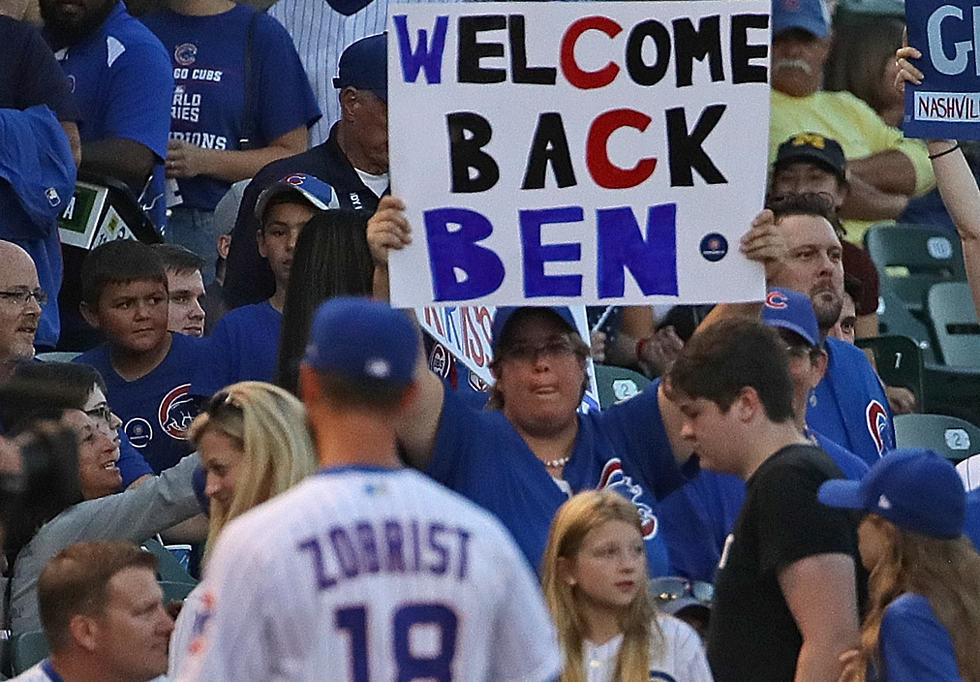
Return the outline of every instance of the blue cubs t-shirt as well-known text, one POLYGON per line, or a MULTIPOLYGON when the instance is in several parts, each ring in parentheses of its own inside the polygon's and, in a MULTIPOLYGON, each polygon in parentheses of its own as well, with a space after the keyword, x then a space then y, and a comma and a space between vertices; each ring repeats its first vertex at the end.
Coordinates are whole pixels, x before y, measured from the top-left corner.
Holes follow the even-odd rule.
POLYGON ((898 597, 886 607, 882 619, 879 641, 882 669, 879 678, 882 682, 919 682, 928 681, 963 682, 959 672, 952 640, 948 631, 937 619, 928 600, 924 596, 906 592, 898 597))
POLYGON ((161 364, 148 374, 134 381, 128 381, 119 376, 112 365, 107 344, 103 344, 77 357, 74 361, 90 365, 99 370, 105 380, 107 402, 123 422, 123 430, 134 448, 140 452, 156 474, 173 466, 193 449, 185 436, 185 432, 199 412, 197 403, 190 394, 190 388, 195 376, 205 343, 203 339, 173 333, 171 349, 161 364))
POLYGON ((141 198, 156 226, 161 229, 165 222, 164 188, 165 180, 163 161, 166 157, 170 125, 169 112, 174 86, 172 72, 167 55, 158 39, 141 23, 127 13, 123 2, 118 2, 100 28, 73 45, 57 50, 55 54, 64 70, 81 114, 80 135, 83 143, 115 137, 135 140, 148 148, 159 158, 149 185, 141 198))
MULTIPOLYGON (((256 10, 244 3, 226 12, 210 16, 188 16, 167 9, 145 16, 142 21, 163 43, 170 57, 176 86, 170 108, 172 137, 208 149, 228 151, 239 150, 243 131, 245 100, 245 53, 249 27, 256 10)), ((252 148, 263 148, 280 136, 301 126, 311 127, 321 116, 307 77, 288 32, 273 18, 261 12, 256 19, 252 46, 250 87, 251 91, 252 148)), ((183 205, 211 211, 231 185, 227 181, 204 175, 178 180, 183 205)))
MULTIPOLYGON (((432 460, 426 472, 436 480, 495 514, 511 533, 532 567, 538 572, 553 516, 568 498, 504 415, 497 411, 477 411, 466 406, 460 396, 446 386, 444 404, 432 460)), ((641 517, 650 576, 667 575, 670 564, 656 511, 657 501, 682 485, 686 479, 676 462, 658 411, 656 383, 649 385, 646 390, 631 399, 599 411, 579 415, 579 428, 571 458, 564 468, 563 477, 573 492, 608 487, 634 503, 641 517)))
POLYGON ((266 301, 231 310, 221 319, 208 339, 207 362, 202 363, 199 374, 192 387, 192 395, 210 396, 227 386, 240 381, 257 381, 272 382, 277 368, 279 338, 282 325, 282 314, 266 301))

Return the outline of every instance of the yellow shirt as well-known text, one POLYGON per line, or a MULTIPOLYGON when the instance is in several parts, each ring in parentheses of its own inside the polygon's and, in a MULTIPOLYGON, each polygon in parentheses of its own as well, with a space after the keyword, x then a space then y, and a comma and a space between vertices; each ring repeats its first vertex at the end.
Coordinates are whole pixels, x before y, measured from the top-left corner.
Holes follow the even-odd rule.
MULTIPOLYGON (((848 92, 818 92, 803 98, 792 97, 771 89, 771 108, 769 150, 770 166, 775 159, 778 146, 792 136, 804 132, 815 132, 839 141, 847 159, 859 159, 883 151, 898 150, 909 158, 915 170, 916 184, 913 196, 923 195, 935 188, 935 179, 924 141, 904 137, 900 130, 889 126, 862 100, 848 92)), ((869 227, 879 221, 850 221, 844 221, 848 240, 862 245, 863 236, 869 227)))

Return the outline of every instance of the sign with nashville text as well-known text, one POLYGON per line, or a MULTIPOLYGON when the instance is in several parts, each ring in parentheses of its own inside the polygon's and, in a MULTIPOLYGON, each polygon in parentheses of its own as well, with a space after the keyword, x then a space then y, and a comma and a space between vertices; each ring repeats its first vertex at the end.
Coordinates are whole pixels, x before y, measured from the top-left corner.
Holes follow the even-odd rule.
POLYGON ((756 0, 632 3, 483 3, 390 5, 388 26, 389 140, 392 192, 405 201, 414 244, 390 256, 391 298, 395 306, 462 305, 677 303, 760 300, 764 294, 763 269, 739 254, 739 240, 762 205, 766 181, 769 92, 768 82, 769 2, 756 0))
POLYGON ((921 85, 906 84, 903 131, 907 137, 928 138, 980 139, 980 2, 957 0, 917 0, 906 3, 909 44, 921 52, 923 57, 914 63, 924 74, 921 85))

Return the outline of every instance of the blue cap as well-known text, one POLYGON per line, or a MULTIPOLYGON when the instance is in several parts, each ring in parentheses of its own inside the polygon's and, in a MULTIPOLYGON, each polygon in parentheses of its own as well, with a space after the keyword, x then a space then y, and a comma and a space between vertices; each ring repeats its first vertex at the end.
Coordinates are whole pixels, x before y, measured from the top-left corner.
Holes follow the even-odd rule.
POLYGON ((796 28, 805 30, 822 39, 827 37, 830 32, 831 19, 828 7, 823 0, 772 0, 772 35, 776 36, 783 31, 796 28))
POLYGON ((508 330, 508 325, 515 314, 519 312, 523 314, 527 311, 549 311, 559 318, 569 327, 569 331, 578 334, 578 330, 573 316, 567 307, 542 307, 525 306, 521 307, 500 307, 496 309, 492 324, 492 345, 495 356, 508 330))
POLYGON ((370 91, 387 103, 387 33, 382 33, 359 40, 348 46, 343 52, 339 61, 338 77, 333 79, 334 88, 341 89, 348 87, 370 91))
POLYGON ((338 297, 323 303, 316 312, 303 362, 318 372, 406 385, 412 382, 417 358, 418 340, 414 326, 405 314, 393 309, 386 303, 351 297, 338 297))
POLYGON ((771 288, 766 296, 761 319, 768 325, 787 329, 799 335, 812 346, 820 346, 820 337, 818 323, 813 309, 811 300, 805 295, 791 290, 780 288, 771 288))
POLYGON ((318 210, 324 210, 340 208, 339 200, 332 186, 310 175, 299 173, 295 173, 287 176, 262 191, 256 203, 255 212, 256 217, 261 222, 263 218, 266 208, 271 200, 286 193, 296 193, 307 201, 318 210))
POLYGON ((882 456, 859 481, 833 480, 825 482, 819 489, 818 497, 821 502, 832 507, 858 509, 876 514, 905 530, 940 538, 955 538, 961 535, 965 517, 966 496, 960 476, 950 462, 933 451, 924 449, 896 449, 882 456))

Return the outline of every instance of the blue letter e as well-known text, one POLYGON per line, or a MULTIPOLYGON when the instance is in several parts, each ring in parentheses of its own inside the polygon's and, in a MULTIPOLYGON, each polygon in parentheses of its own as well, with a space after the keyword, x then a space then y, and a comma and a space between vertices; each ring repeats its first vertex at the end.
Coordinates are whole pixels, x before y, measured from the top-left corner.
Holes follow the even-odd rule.
POLYGON ((505 270, 502 260, 491 250, 480 246, 476 243, 490 236, 494 228, 487 218, 475 211, 458 208, 443 208, 424 211, 424 220, 428 243, 430 264, 436 301, 457 301, 474 299, 491 293, 498 289, 504 278, 505 270))

